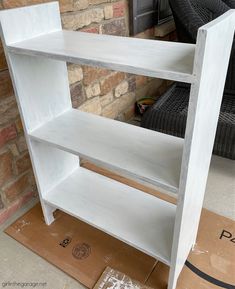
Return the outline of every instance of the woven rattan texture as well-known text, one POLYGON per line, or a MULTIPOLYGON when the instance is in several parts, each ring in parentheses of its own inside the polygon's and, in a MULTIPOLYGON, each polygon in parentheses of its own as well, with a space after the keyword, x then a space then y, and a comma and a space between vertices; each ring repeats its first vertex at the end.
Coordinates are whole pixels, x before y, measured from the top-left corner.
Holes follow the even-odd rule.
MULTIPOLYGON (((142 119, 141 124, 142 127, 179 137, 184 137, 186 126, 188 105, 190 92, 190 86, 185 84, 176 83, 164 94, 160 98, 145 114, 142 119)), ((235 159, 235 98, 231 95, 226 95, 225 93, 222 103, 214 146, 213 153, 217 155, 232 159, 235 159)))

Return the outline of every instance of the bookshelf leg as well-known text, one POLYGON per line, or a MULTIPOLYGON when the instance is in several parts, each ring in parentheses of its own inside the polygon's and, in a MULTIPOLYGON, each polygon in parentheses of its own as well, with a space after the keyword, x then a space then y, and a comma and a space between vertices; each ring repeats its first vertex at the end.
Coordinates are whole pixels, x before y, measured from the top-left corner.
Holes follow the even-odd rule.
POLYGON ((170 269, 170 271, 169 276, 167 289, 176 289, 177 281, 178 278, 177 277, 175 273, 171 271, 173 271, 173 269, 170 269))
POLYGON ((42 208, 44 216, 45 221, 47 225, 49 225, 53 223, 55 219, 53 213, 56 209, 54 207, 48 206, 50 205, 44 204, 42 202, 42 208))

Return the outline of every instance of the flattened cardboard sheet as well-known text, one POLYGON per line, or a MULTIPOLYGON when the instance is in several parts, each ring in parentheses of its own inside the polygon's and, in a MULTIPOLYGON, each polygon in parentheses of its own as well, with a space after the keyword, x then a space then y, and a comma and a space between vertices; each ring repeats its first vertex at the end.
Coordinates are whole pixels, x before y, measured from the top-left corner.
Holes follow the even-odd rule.
MULTIPOLYGON (((32 209, 10 226, 5 232, 22 244, 86 286, 92 288, 103 273, 106 267, 110 267, 123 273, 129 277, 148 286, 158 289, 166 289, 169 271, 168 267, 143 253, 116 239, 88 225, 83 222, 60 211, 55 212, 55 222, 49 226, 45 224, 39 203, 32 209)), ((203 209, 200 223, 196 246, 191 252, 184 268, 179 278, 177 289, 216 289, 220 288, 235 289, 235 222, 231 220, 203 209)), ((136 183, 88 163, 83 166, 95 171, 159 197, 174 203, 174 199, 164 196, 155 191, 136 183)))
POLYGON ((154 289, 152 288, 147 286, 135 280, 130 278, 130 277, 123 273, 113 269, 109 267, 107 267, 96 284, 93 289, 142 289, 154 289))
POLYGON ((145 282, 151 271, 153 270, 156 260, 116 239, 83 222, 60 211, 55 212, 56 221, 49 226, 45 224, 42 213, 40 204, 38 204, 9 227, 5 232, 28 248, 83 284, 88 288, 92 288, 95 284, 100 276, 107 266, 109 266, 126 273, 131 277, 141 282, 145 282))
MULTIPOLYGON (((200 224, 197 238, 197 242, 190 254, 178 280, 177 289, 218 289, 220 288, 235 289, 235 222, 231 220, 213 213, 204 209, 202 212, 200 224)), ((147 285, 157 289, 166 288, 169 271, 169 267, 159 262, 150 277, 146 283, 147 285)))
MULTIPOLYGON (((216 289, 220 288, 235 289, 235 241, 234 237, 235 229, 235 223, 231 220, 224 218, 206 210, 203 209, 199 231, 197 238, 197 243, 191 252, 178 280, 177 289, 216 289)), ((156 265, 156 266, 145 283, 146 284, 139 283, 132 279, 127 275, 111 268, 107 267, 93 289, 118 289, 116 288, 123 289, 147 289, 151 288, 160 289, 166 289, 169 275, 169 267, 159 262, 156 265)))
MULTIPOLYGON (((100 277, 106 267, 110 267, 123 273, 129 277, 150 287, 158 289, 166 289, 169 270, 167 266, 159 262, 141 252, 110 236, 60 211, 56 211, 56 220, 51 226, 47 226, 44 222, 40 205, 38 204, 32 209, 9 227, 6 231, 6 233, 51 263, 86 286, 92 288, 100 277)), ((215 214, 203 209, 196 246, 191 252, 179 279, 177 289, 216 289, 220 288, 235 289, 235 223, 231 220, 215 214)))

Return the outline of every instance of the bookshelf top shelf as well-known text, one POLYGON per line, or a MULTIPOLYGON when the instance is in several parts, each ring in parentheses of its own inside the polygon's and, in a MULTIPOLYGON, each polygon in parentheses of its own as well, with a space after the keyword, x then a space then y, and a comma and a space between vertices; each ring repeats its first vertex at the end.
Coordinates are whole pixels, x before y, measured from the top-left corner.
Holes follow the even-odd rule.
POLYGON ((46 34, 27 40, 10 44, 8 47, 9 52, 28 55, 46 57, 64 61, 86 65, 95 66, 136 74, 159 78, 192 83, 194 79, 193 74, 192 75, 195 50, 196 45, 163 41, 140 39, 126 37, 112 36, 62 30, 46 34))

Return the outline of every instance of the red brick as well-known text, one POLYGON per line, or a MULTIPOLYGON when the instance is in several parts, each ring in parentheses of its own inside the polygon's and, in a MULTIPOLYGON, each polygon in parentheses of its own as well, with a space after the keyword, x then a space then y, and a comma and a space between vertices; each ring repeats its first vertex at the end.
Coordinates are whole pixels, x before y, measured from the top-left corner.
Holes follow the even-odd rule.
POLYGON ((3 70, 7 69, 7 64, 4 52, 0 51, 0 71, 3 70))
POLYGON ((26 140, 24 135, 21 135, 16 141, 17 146, 18 150, 20 153, 24 152, 28 149, 27 146, 26 140))
POLYGON ((10 126, 0 129, 0 147, 1 147, 7 143, 9 141, 15 139, 17 135, 16 128, 14 124, 10 125, 10 126))
POLYGON ((94 67, 84 66, 83 69, 83 82, 85 85, 89 85, 95 81, 96 81, 102 77, 107 76, 110 72, 109 70, 105 69, 98 68, 94 67))
POLYGON ((10 203, 16 200, 20 195, 26 191, 26 189, 29 189, 29 179, 27 174, 25 174, 12 182, 11 184, 7 186, 2 189, 8 202, 10 203))
POLYGON ((100 4, 106 2, 108 2, 108 0, 89 0, 89 4, 91 5, 95 5, 100 4))
POLYGON ((9 218, 20 208, 30 200, 34 197, 34 192, 31 191, 21 196, 20 197, 18 200, 11 204, 8 208, 4 209, 0 212, 0 225, 2 224, 9 218))
POLYGON ((62 13, 72 11, 74 10, 73 0, 59 0, 60 12, 62 13))
POLYGON ((132 104, 129 108, 125 110, 123 114, 124 114, 124 118, 126 122, 127 121, 134 117, 135 115, 135 104, 132 104))
MULTIPOLYGON (((13 95, 13 88, 10 76, 8 70, 5 70, 0 72, 0 99, 3 98, 13 95)), ((1 67, 1 63, 0 61, 0 65, 1 67)))
POLYGON ((9 97, 8 97, 1 100, 0 105, 0 127, 4 127, 9 125, 9 124, 14 122, 19 116, 19 112, 16 101, 14 95, 9 97))
POLYGON ((132 105, 134 105, 135 101, 136 101, 135 94, 136 93, 128 93, 122 96, 118 99, 119 103, 118 101, 118 109, 119 113, 121 113, 126 110, 126 109, 132 105))
POLYGON ((22 122, 20 118, 19 118, 15 121, 15 125, 18 133, 23 133, 23 127, 22 122))
POLYGON ((127 31, 126 26, 125 19, 115 19, 110 22, 104 23, 102 26, 102 33, 104 34, 113 35, 122 36, 126 36, 127 31))
POLYGON ((104 95, 111 91, 113 88, 117 86, 120 82, 124 80, 125 76, 125 74, 121 72, 116 72, 118 73, 114 73, 107 77, 103 80, 102 80, 100 84, 101 84, 101 95, 104 95))
POLYGON ((31 168, 31 162, 30 157, 28 153, 25 154, 18 159, 17 158, 16 164, 16 168, 18 176, 19 175, 31 168))
POLYGON ((130 78, 129 76, 128 82, 129 86, 129 92, 134 92, 136 89, 136 78, 133 74, 130 78))
POLYGON ((148 79, 146 76, 137 75, 136 78, 136 87, 138 88, 145 85, 147 83, 148 79))
POLYGON ((125 8, 125 3, 121 1, 121 2, 114 3, 113 6, 113 17, 115 18, 122 17, 124 16, 126 7, 125 8))
POLYGON ((0 71, 3 70, 7 69, 7 65, 5 55, 3 49, 3 47, 1 41, 0 42, 0 71))
POLYGON ((47 2, 48 2, 50 1, 42 0, 2 0, 3 6, 5 9, 8 8, 13 8, 18 7, 31 5, 36 4, 47 2))
POLYGON ((12 168, 12 156, 10 152, 11 151, 6 151, 1 154, 0 155, 0 187, 5 183, 11 178, 13 173, 12 168))
POLYGON ((76 108, 82 104, 85 100, 85 94, 82 84, 79 82, 74 84, 70 87, 71 93, 71 97, 73 108, 76 108))
POLYGON ((97 27, 87 27, 89 28, 84 28, 79 31, 90 33, 94 33, 98 34, 99 32, 99 28, 97 27))
POLYGON ((2 210, 4 208, 4 204, 2 200, 1 195, 0 196, 0 210, 2 210))

